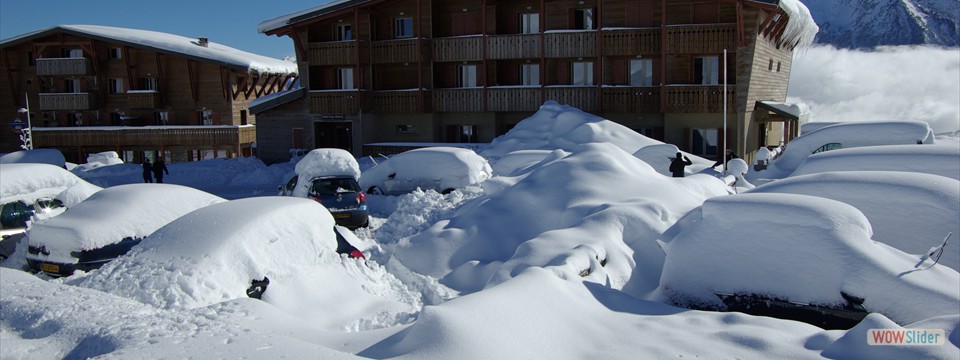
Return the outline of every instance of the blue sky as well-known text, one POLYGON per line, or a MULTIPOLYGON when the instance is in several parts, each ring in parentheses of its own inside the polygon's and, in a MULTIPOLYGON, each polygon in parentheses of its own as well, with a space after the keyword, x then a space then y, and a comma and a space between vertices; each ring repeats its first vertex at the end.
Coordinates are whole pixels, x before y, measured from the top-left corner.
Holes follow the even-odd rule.
POLYGON ((57 25, 72 24, 82 24, 110 26, 158 31, 189 37, 207 37, 212 41, 253 53, 278 58, 295 55, 292 41, 287 37, 266 36, 257 32, 257 26, 260 22, 279 16, 314 7, 325 3, 330 0, 281 0, 277 1, 225 0, 215 1, 159 0, 0 0, 0 39, 5 39, 29 32, 57 25))

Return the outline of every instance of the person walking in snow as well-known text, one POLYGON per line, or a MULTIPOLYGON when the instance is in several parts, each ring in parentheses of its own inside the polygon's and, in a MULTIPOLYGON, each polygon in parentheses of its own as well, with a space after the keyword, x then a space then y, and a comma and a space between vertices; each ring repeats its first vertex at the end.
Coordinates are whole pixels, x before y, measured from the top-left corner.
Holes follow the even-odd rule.
POLYGON ((159 157, 153 165, 152 170, 156 179, 156 183, 162 183, 163 177, 165 172, 169 176, 169 172, 162 157, 159 157))
POLYGON ((673 177, 685 177, 685 167, 693 164, 690 160, 684 156, 679 152, 677 152, 676 156, 671 162, 669 169, 673 177))
MULTIPOLYGON (((740 157, 730 149, 728 147, 725 151, 725 159, 721 158, 711 166, 711 169, 724 164, 725 161, 728 162, 733 159, 736 159, 740 157)), ((726 168, 723 170, 726 171, 726 168)))
POLYGON ((145 183, 151 183, 153 182, 152 171, 151 163, 150 163, 149 159, 145 159, 142 165, 143 169, 143 174, 142 174, 144 182, 145 183))

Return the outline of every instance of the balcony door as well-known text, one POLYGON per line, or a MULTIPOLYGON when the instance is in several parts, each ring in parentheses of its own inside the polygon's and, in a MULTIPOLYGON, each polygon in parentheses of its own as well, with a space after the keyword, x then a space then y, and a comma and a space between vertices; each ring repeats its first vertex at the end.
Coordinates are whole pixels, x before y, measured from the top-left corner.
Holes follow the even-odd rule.
POLYGON ((353 33, 351 24, 338 23, 335 27, 335 37, 336 41, 346 41, 353 40, 353 33))
POLYGON ((519 13, 520 31, 521 34, 538 34, 540 31, 539 17, 539 13, 519 13))
POLYGON ((705 56, 703 57, 696 57, 694 60, 694 69, 693 80, 695 84, 710 85, 719 85, 719 60, 717 56, 705 56))
POLYGON ((81 88, 80 81, 79 79, 65 79, 64 82, 64 92, 67 93, 79 93, 81 92, 81 88))

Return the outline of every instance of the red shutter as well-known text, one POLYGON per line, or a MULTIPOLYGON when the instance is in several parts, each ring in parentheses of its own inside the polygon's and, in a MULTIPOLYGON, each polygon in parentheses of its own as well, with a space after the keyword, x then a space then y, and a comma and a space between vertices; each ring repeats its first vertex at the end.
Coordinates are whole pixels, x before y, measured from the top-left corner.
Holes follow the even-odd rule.
POLYGON ((568 29, 575 29, 576 23, 576 9, 569 9, 568 12, 568 29))
POLYGON ((641 27, 640 18, 640 6, 641 6, 639 2, 629 2, 625 4, 625 15, 626 19, 625 26, 630 27, 641 27))
POLYGON ((519 33, 520 13, 515 13, 513 17, 507 21, 506 20, 504 25, 505 29, 504 30, 506 34, 515 34, 519 33))
POLYGON ((221 123, 221 114, 219 113, 214 113, 212 117, 213 117, 212 121, 212 125, 223 125, 225 124, 221 123))
POLYGON ((445 64, 443 68, 444 69, 443 76, 441 80, 442 87, 449 88, 454 88, 459 86, 458 69, 458 65, 454 64, 445 64))
POLYGON ((323 68, 323 89, 337 89, 336 69, 331 67, 323 68))
POLYGON ((612 59, 611 64, 613 80, 613 85, 625 85, 629 84, 627 73, 628 68, 627 63, 625 59, 612 59))
POLYGON ((558 61, 556 64, 557 85, 571 85, 570 73, 571 71, 570 67, 570 63, 566 61, 558 61))

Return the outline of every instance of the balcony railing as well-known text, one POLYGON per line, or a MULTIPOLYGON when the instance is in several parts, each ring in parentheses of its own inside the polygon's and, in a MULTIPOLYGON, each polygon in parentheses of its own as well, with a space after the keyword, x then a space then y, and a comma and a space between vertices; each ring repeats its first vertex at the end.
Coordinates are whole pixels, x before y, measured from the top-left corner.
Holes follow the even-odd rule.
POLYGON ((315 42, 309 44, 309 57, 310 65, 322 66, 337 65, 348 65, 356 63, 357 59, 357 47, 360 47, 361 57, 365 55, 368 50, 367 42, 358 43, 357 41, 337 41, 333 42, 315 42))
POLYGON ((554 32, 546 33, 544 38, 545 44, 545 57, 552 58, 577 57, 592 57, 596 56, 597 45, 595 31, 567 31, 563 32, 554 32))
POLYGON ((602 31, 603 41, 603 55, 608 56, 622 56, 627 55, 631 56, 639 54, 660 54, 661 32, 659 28, 646 28, 644 29, 629 29, 607 30, 602 31))
POLYGON ((81 146, 113 148, 131 146, 233 146, 256 141, 256 128, 252 126, 210 126, 132 127, 112 127, 100 128, 92 127, 60 128, 33 128, 32 137, 35 147, 64 147, 81 146))
POLYGON ((513 59, 536 58, 540 57, 540 34, 516 34, 514 35, 499 35, 487 36, 487 55, 488 59, 513 59))
POLYGON ((407 39, 376 41, 372 42, 370 46, 372 62, 376 64, 391 63, 407 63, 416 62, 419 60, 429 61, 429 54, 427 50, 430 46, 429 41, 425 40, 418 41, 418 39, 407 39), (419 53, 423 58, 418 58, 419 53), (423 46, 419 46, 422 41, 423 46))
MULTIPOLYGON (((666 97, 666 111, 680 113, 723 113, 723 96, 724 90, 722 86, 707 86, 691 85, 689 86, 667 86, 665 95, 666 97)), ((728 112, 733 112, 737 111, 736 104, 736 92, 735 87, 728 87, 726 91, 727 93, 727 108, 728 112)))
POLYGON ((666 44, 668 53, 721 53, 724 49, 735 50, 737 46, 736 24, 708 24, 706 25, 691 25, 673 26, 667 27, 666 44))
POLYGON ((415 89, 411 90, 377 91, 363 93, 364 109, 374 113, 412 113, 429 112, 430 110, 426 104, 429 100, 430 96, 430 92, 425 90, 418 91, 415 89))
POLYGON ((133 109, 154 109, 160 107, 160 97, 158 91, 129 91, 127 95, 128 108, 133 109))
POLYGON ((553 100, 559 103, 571 106, 587 112, 593 111, 597 111, 597 88, 594 86, 555 86, 546 88, 545 93, 546 100, 553 100))
POLYGON ((96 94, 92 93, 41 93, 39 96, 39 109, 42 111, 80 110, 88 110, 97 109, 96 94))
POLYGON ((483 112, 483 90, 480 88, 455 88, 453 89, 433 89, 433 110, 437 112, 483 112))
POLYGON ((53 76, 76 75, 88 75, 92 74, 92 68, 90 60, 86 58, 38 58, 36 61, 37 76, 53 76))
POLYGON ((474 61, 483 59, 482 48, 483 37, 479 36, 468 36, 466 37, 460 37, 438 38, 432 40, 432 47, 433 61, 474 61))
POLYGON ((657 113, 661 112, 660 87, 603 87, 603 112, 622 113, 657 113))
POLYGON ((537 87, 496 87, 488 88, 486 97, 487 107, 487 111, 537 111, 542 103, 541 98, 541 89, 538 85, 537 87))
POLYGON ((354 114, 358 113, 358 102, 357 98, 361 95, 359 91, 354 90, 352 91, 309 91, 310 112, 314 114, 354 114))

